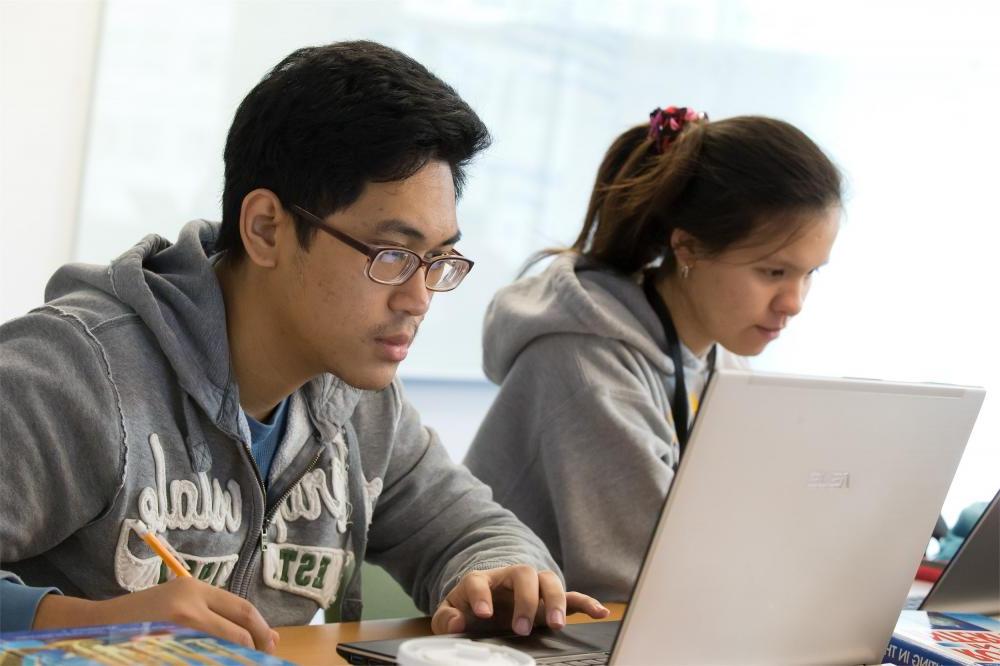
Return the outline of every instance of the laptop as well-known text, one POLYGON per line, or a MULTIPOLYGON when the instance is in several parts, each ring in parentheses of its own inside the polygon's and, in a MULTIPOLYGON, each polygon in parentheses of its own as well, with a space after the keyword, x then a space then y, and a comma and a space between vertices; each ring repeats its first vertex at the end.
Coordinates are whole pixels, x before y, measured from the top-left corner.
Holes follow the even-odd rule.
POLYGON ((954 554, 944 566, 940 575, 926 594, 911 595, 907 600, 906 607, 929 611, 943 611, 975 613, 985 615, 1000 614, 1000 491, 998 491, 954 554))
MULTIPOLYGON (((666 499, 623 621, 570 625, 563 631, 536 630, 530 637, 491 637, 534 656, 538 664, 562 663, 661 664, 879 664, 985 396, 981 388, 843 378, 816 378, 719 369, 710 378, 698 418, 666 499)), ((393 663, 401 640, 342 643, 337 651, 351 663, 393 663)))

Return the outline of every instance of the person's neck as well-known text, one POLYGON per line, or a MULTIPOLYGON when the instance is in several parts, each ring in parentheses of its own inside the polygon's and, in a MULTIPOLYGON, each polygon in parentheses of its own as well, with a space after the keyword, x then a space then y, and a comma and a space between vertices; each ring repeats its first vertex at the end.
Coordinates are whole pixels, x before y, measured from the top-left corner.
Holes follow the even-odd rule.
POLYGON ((672 274, 656 279, 655 286, 657 291, 664 302, 668 310, 681 342, 697 357, 703 357, 715 342, 703 330, 698 321, 689 296, 683 288, 680 277, 672 274))
POLYGON ((263 423, 280 402, 310 379, 312 375, 293 354, 294 344, 289 342, 287 334, 282 334, 280 320, 268 303, 266 287, 245 259, 235 264, 223 258, 214 269, 224 297, 230 359, 239 391, 240 403, 247 415, 263 423))

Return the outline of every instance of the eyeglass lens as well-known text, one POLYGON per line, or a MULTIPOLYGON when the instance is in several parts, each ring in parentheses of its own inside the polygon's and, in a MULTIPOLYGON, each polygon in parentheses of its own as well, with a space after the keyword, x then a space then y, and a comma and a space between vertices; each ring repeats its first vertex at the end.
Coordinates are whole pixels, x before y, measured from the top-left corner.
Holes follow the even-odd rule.
MULTIPOLYGON (((374 257, 369 269, 369 274, 374 280, 387 284, 399 284, 408 279, 419 266, 419 261, 415 255, 409 252, 398 250, 383 250, 374 257)), ((427 288, 434 290, 448 290, 454 288, 464 277, 468 270, 468 263, 460 259, 451 259, 443 258, 430 263, 425 280, 427 288)))

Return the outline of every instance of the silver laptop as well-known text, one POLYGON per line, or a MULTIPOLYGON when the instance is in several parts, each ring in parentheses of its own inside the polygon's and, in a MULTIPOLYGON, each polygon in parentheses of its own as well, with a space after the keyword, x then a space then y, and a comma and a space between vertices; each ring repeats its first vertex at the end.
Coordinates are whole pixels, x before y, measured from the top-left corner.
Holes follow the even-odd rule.
POLYGON ((945 564, 940 576, 926 594, 911 595, 907 600, 907 608, 915 608, 928 611, 963 612, 990 615, 1000 614, 1000 491, 998 491, 954 554, 945 564))
MULTIPOLYGON (((983 389, 931 384, 906 384, 857 379, 796 377, 719 369, 710 379, 699 415, 650 544, 620 631, 615 622, 572 625, 562 632, 537 631, 529 638, 510 637, 509 644, 534 655, 538 663, 594 663, 603 655, 613 664, 823 664, 879 664, 984 398, 983 389)), ((337 651, 351 663, 393 663, 399 641, 371 641, 339 645, 337 651)))

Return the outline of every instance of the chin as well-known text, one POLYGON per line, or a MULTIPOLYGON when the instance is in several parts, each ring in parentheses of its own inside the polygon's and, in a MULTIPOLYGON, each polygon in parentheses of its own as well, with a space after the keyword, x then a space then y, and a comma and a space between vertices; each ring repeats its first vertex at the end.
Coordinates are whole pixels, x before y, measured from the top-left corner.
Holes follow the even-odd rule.
POLYGON ((392 382, 396 375, 396 366, 394 365, 391 371, 345 372, 341 372, 331 369, 330 372, 338 377, 349 385, 359 390, 374 391, 382 390, 388 387, 392 382))
POLYGON ((394 376, 386 380, 365 382, 361 382, 356 384, 352 382, 347 382, 352 386, 361 390, 372 391, 379 391, 384 389, 391 385, 394 376))
POLYGON ((738 356, 751 357, 761 354, 766 348, 768 343, 764 342, 735 341, 732 345, 720 341, 721 346, 730 352, 738 356))

